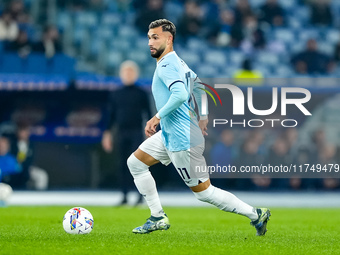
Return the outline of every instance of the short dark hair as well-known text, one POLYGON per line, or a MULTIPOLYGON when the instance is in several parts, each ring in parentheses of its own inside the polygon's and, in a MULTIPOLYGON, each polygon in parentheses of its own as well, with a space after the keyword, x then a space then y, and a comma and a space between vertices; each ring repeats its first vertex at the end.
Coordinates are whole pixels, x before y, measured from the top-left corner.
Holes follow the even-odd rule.
POLYGON ((170 32, 173 38, 173 43, 175 38, 176 32, 176 28, 174 24, 170 21, 166 19, 159 19, 150 23, 149 28, 149 29, 156 28, 161 26, 163 32, 166 31, 170 32))
POLYGON ((242 68, 245 70, 247 70, 251 71, 252 69, 252 64, 250 59, 245 59, 242 64, 242 68))

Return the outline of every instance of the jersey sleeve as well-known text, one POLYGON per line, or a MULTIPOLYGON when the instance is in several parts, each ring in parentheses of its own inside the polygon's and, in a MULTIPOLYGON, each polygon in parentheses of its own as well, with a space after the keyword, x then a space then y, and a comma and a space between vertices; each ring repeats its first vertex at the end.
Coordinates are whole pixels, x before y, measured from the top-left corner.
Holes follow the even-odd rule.
POLYGON ((171 86, 177 82, 181 82, 184 83, 183 78, 182 78, 178 69, 174 64, 167 62, 163 63, 158 63, 162 66, 159 67, 159 77, 161 80, 169 89, 170 91, 171 86))
POLYGON ((175 81, 170 87, 169 89, 171 93, 171 94, 166 104, 160 109, 158 113, 161 118, 163 118, 170 114, 177 109, 187 100, 188 96, 188 94, 185 88, 183 83, 175 81))
POLYGON ((188 98, 188 93, 185 88, 185 82, 178 67, 174 64, 170 62, 161 62, 159 67, 159 71, 158 75, 160 79, 168 88, 171 94, 167 102, 158 112, 159 115, 162 119, 168 115, 181 106, 188 98))

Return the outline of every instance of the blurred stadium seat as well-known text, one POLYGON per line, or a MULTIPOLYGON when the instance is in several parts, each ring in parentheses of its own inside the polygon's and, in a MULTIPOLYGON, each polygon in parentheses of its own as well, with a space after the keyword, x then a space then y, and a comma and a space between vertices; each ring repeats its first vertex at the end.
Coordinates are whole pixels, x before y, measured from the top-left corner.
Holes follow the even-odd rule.
MULTIPOLYGON (((105 1, 106 8, 99 10, 84 9, 76 11, 66 6, 56 10, 55 22, 63 34, 63 47, 82 63, 78 66, 86 71, 90 68, 101 73, 117 74, 117 68, 120 62, 129 59, 135 60, 138 64, 144 66, 140 69, 142 77, 152 76, 152 67, 148 68, 145 63, 151 64, 152 59, 149 55, 147 35, 140 34, 135 27, 134 20, 137 11, 133 7, 125 9, 115 2, 105 1)), ((291 56, 305 49, 305 44, 308 39, 315 38, 319 43, 319 50, 332 57, 335 45, 340 41, 340 31, 335 27, 313 27, 310 23, 310 7, 296 0, 278 0, 286 13, 286 23, 280 27, 264 27, 268 47, 250 54, 259 65, 266 75, 287 75, 291 76, 295 74, 290 68, 290 60, 291 56), (280 50, 276 47, 278 43, 282 45, 280 50)), ((199 36, 188 37, 185 43, 180 40, 176 40, 175 49, 194 71, 203 70, 204 74, 214 74, 222 77, 232 69, 241 67, 242 62, 248 55, 239 48, 230 47, 218 48, 209 41, 199 36), (208 65, 212 65, 215 69, 204 69, 208 65), (226 69, 226 64, 233 67, 226 69)), ((45 61, 42 56, 32 54, 26 59, 18 59, 15 55, 6 53, 1 58, 1 72, 61 73, 70 70, 59 63, 59 56, 52 61, 45 61)), ((180 1, 165 1, 164 9, 167 16, 176 23, 184 10, 184 4, 180 1)), ((249 0, 255 15, 266 0, 249 0)), ((339 13, 340 5, 337 1, 331 1, 334 14, 339 13)), ((75 63, 65 60, 66 66, 75 66, 75 63)), ((235 4, 236 0, 229 3, 232 8, 235 4)), ((0 53, 4 45, 0 44, 0 53)))
POLYGON ((27 58, 28 61, 26 66, 25 68, 25 72, 30 73, 36 74, 41 73, 43 74, 48 72, 48 68, 50 68, 50 73, 51 71, 51 69, 50 64, 48 67, 48 62, 44 54, 30 54, 27 58))
POLYGON ((209 64, 202 64, 198 66, 197 71, 200 75, 200 77, 205 78, 211 78, 215 77, 219 74, 219 70, 211 65, 209 64))
POLYGON ((294 40, 296 40, 294 31, 292 29, 284 28, 278 28, 273 32, 274 36, 274 38, 280 41, 285 43, 286 44, 290 45, 296 41, 294 40))
POLYGON ((205 51, 204 54, 203 60, 206 64, 210 64, 214 66, 221 67, 226 66, 227 64, 227 59, 224 52, 222 51, 212 50, 208 50, 210 51, 205 51))
POLYGON ((235 50, 231 50, 229 53, 229 60, 231 65, 240 67, 241 64, 245 57, 243 53, 241 51, 235 50))
POLYGON ((201 62, 200 57, 195 51, 191 51, 185 50, 184 51, 180 51, 179 55, 187 64, 189 66, 195 65, 195 66, 200 64, 201 62))
POLYGON ((1 72, 4 73, 23 73, 25 72, 25 68, 27 65, 27 59, 24 59, 18 56, 18 54, 14 53, 6 53, 1 56, 1 72))

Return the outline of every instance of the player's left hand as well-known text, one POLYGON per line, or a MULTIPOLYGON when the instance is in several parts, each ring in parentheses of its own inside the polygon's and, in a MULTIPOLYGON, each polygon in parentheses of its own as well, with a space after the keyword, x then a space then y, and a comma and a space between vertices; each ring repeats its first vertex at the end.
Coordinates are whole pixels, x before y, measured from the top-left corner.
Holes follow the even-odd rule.
POLYGON ((199 120, 199 126, 202 132, 203 136, 207 136, 209 134, 206 132, 208 128, 207 129, 208 119, 203 119, 205 120, 199 120))
POLYGON ((155 116, 149 120, 146 124, 145 129, 145 134, 147 137, 151 137, 153 135, 157 132, 156 129, 160 122, 160 119, 159 119, 155 116))

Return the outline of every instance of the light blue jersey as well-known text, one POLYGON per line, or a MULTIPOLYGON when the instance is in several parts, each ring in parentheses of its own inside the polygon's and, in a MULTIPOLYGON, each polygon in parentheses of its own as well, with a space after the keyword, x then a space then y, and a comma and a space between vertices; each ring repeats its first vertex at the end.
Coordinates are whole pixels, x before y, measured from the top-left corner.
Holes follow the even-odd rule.
POLYGON ((178 57, 176 53, 172 51, 159 60, 153 77, 152 86, 152 91, 158 112, 161 118, 160 124, 162 131, 162 137, 165 147, 170 151, 178 151, 185 150, 198 145, 204 143, 204 139, 201 131, 198 125, 198 121, 194 109, 193 92, 197 98, 203 93, 206 93, 201 90, 193 88, 201 86, 196 83, 191 83, 192 80, 198 79, 196 74, 190 69, 183 60, 178 57), (177 97, 185 98, 176 105, 178 101, 174 100, 175 93, 177 97), (190 86, 190 83, 196 85, 190 86))

